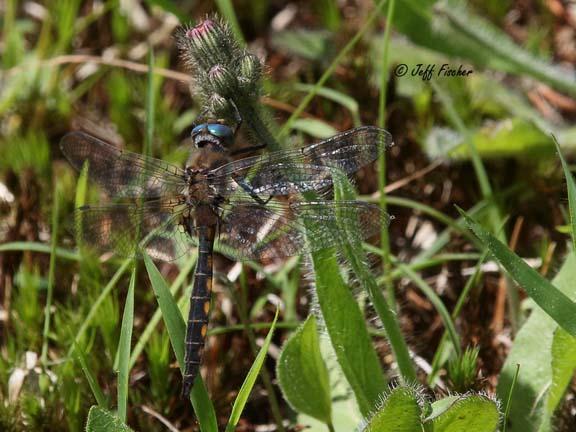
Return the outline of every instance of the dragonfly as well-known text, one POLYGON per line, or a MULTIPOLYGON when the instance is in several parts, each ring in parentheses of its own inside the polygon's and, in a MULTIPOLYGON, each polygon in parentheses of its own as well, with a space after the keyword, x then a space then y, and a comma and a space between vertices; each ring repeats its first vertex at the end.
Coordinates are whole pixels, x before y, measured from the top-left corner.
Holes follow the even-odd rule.
POLYGON ((115 251, 119 256, 142 257, 144 253, 155 259, 172 261, 196 249, 198 254, 193 283, 186 333, 182 396, 188 397, 199 371, 206 338, 211 302, 214 250, 237 260, 268 261, 315 251, 353 241, 360 241, 379 233, 382 225, 388 222, 388 217, 377 205, 357 200, 331 200, 329 196, 336 174, 349 175, 378 158, 379 154, 393 144, 391 135, 384 129, 371 126, 358 127, 305 147, 278 151, 235 159, 235 155, 247 150, 232 150, 237 129, 218 120, 207 120, 191 129, 193 148, 184 169, 151 157, 122 150, 86 133, 78 131, 67 133, 60 142, 61 150, 73 167, 79 170, 87 163, 89 179, 96 182, 110 196, 110 202, 99 206, 85 205, 77 209, 75 219, 78 235, 82 242, 101 251, 115 251))

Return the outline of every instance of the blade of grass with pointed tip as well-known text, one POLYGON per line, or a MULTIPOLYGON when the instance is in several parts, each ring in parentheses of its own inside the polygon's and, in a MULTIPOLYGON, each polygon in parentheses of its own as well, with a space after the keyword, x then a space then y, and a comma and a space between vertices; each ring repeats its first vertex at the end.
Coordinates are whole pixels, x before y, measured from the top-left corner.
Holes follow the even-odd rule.
POLYGON ((272 325, 262 347, 259 352, 250 369, 246 378, 243 383, 234 403, 226 429, 226 432, 233 432, 235 429, 253 387, 259 374, 263 364, 274 332, 279 310, 277 308, 272 325))
POLYGON ((107 399, 102 390, 99 384, 97 379, 89 368, 84 350, 75 342, 73 340, 73 353, 74 357, 80 365, 80 366, 83 371, 94 396, 99 406, 104 408, 108 408, 108 403, 107 399))
POLYGON ((574 251, 576 251, 576 184, 567 164, 561 152, 559 144, 555 136, 553 138, 559 157, 560 158, 566 181, 569 206, 569 210, 571 231, 572 246, 574 251))
POLYGON ((449 313, 441 299, 427 283, 416 273, 407 266, 396 261, 396 266, 410 279, 416 284, 433 305, 440 316, 454 348, 459 357, 462 353, 460 340, 453 321, 449 313))
POLYGON ((364 24, 353 37, 339 53, 326 70, 307 95, 303 99, 279 131, 276 138, 280 141, 288 134, 292 126, 292 122, 299 117, 320 89, 336 69, 338 65, 346 55, 361 39, 379 15, 381 10, 386 3, 384 0, 380 0, 374 10, 370 14, 364 24))
POLYGON ((121 327, 118 352, 118 416, 122 422, 126 421, 128 395, 128 385, 130 369, 129 363, 134 314, 134 291, 136 280, 136 265, 134 265, 132 272, 126 299, 121 327))
POLYGON ((303 413, 319 420, 327 425, 331 425, 331 398, 328 371, 321 355, 315 315, 310 315, 307 319, 290 337, 285 343, 277 363, 277 374, 280 386, 286 400, 296 412, 303 413))
MULTIPOLYGON (((174 353, 181 369, 184 367, 184 344, 186 327, 178 306, 171 293, 166 282, 152 261, 150 257, 144 254, 144 262, 166 326, 174 353)), ((209 398, 201 376, 199 375, 196 380, 191 393, 191 400, 202 432, 218 432, 217 423, 214 407, 209 398)))
POLYGON ((576 304, 569 298, 513 252, 504 244, 470 217, 462 209, 456 208, 465 219, 470 228, 486 246, 507 272, 546 313, 571 335, 576 336, 576 304))
MULTIPOLYGON (((512 348, 508 354, 498 379, 497 394, 500 399, 504 400, 508 397, 510 389, 517 373, 517 366, 520 365, 520 373, 517 379, 516 389, 508 407, 511 421, 509 425, 510 432, 534 432, 542 421, 542 408, 546 398, 543 397, 548 390, 552 379, 552 347, 553 337, 558 325, 545 311, 538 307, 534 307, 529 317, 516 335, 512 348)), ((576 300, 576 290, 573 283, 576 278, 576 255, 570 254, 566 258, 560 270, 553 280, 553 285, 570 298, 576 300)))
POLYGON ((57 185, 54 192, 52 212, 51 233, 52 237, 48 279, 48 285, 46 298, 46 302, 44 310, 44 317, 43 340, 40 361, 43 366, 46 366, 48 358, 48 335, 50 331, 51 313, 53 294, 55 281, 56 249, 58 237, 58 225, 60 196, 60 189, 57 185))
POLYGON ((232 30, 237 41, 243 44, 245 43, 244 39, 232 2, 229 0, 216 0, 216 4, 220 13, 226 20, 232 29, 232 30))
MULTIPOLYGON (((157 309, 152 317, 148 322, 145 329, 141 334, 131 353, 130 360, 130 368, 134 367, 137 360, 151 336, 160 320, 162 317, 160 309, 157 309)), ((192 253, 184 265, 180 268, 180 272, 170 287, 170 291, 173 296, 175 295, 180 287, 184 282, 194 267, 197 257, 197 253, 192 253)), ((186 292, 182 294, 185 296, 186 292)))
MULTIPOLYGON (((349 110, 351 115, 352 115, 354 127, 357 127, 361 125, 361 121, 359 113, 359 104, 355 99, 341 92, 331 88, 325 87, 319 87, 316 91, 318 95, 337 103, 349 110)), ((314 86, 302 83, 295 83, 293 87, 296 91, 302 91, 306 92, 314 90, 314 86)))
MULTIPOLYGON (((83 322, 74 339, 75 342, 78 342, 90 325, 95 317, 100 307, 106 299, 120 278, 132 262, 132 259, 126 259, 118 269, 95 301, 83 322)), ((68 353, 68 357, 72 354, 75 345, 73 343, 68 353)))

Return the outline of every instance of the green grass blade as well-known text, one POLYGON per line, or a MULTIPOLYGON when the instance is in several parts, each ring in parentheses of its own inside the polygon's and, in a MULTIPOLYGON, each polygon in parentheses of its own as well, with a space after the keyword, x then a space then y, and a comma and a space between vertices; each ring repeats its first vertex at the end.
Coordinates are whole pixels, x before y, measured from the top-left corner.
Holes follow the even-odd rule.
POLYGON ((493 25, 487 20, 481 18, 471 13, 464 7, 458 6, 451 2, 450 6, 442 2, 436 10, 445 16, 456 29, 491 53, 493 57, 500 58, 505 61, 507 68, 517 72, 527 74, 564 92, 576 95, 576 80, 572 74, 568 73, 562 68, 548 63, 518 46, 506 33, 493 25))
POLYGON ((125 305, 121 327, 118 352, 118 416, 122 422, 126 421, 128 395, 128 385, 130 370, 129 362, 134 316, 134 291, 136 280, 136 266, 134 266, 132 272, 128 292, 126 298, 125 305))
POLYGON ((309 415, 328 425, 332 425, 332 420, 330 387, 328 371, 321 355, 315 315, 309 315, 305 323, 296 330, 285 343, 277 363, 277 374, 280 386, 286 400, 295 411, 309 415))
MULTIPOLYGON (((28 251, 42 253, 52 253, 52 247, 43 243, 18 241, 16 242, 11 242, 0 245, 0 252, 15 251, 28 251)), ((57 247, 53 250, 55 255, 58 258, 75 261, 79 261, 81 258, 77 252, 57 247)))
MULTIPOLYGON (((166 282, 148 255, 144 255, 144 262, 165 323, 176 358, 182 371, 184 364, 184 346, 186 327, 178 306, 171 293, 166 282)), ((202 432, 218 432, 216 417, 214 407, 211 403, 202 379, 198 376, 193 387, 191 394, 191 400, 202 432)))
POLYGON ((154 54, 153 47, 149 45, 148 62, 147 83, 146 106, 146 127, 145 144, 143 152, 144 155, 148 156, 152 155, 152 144, 154 135, 155 115, 155 97, 154 74, 154 54))
POLYGON ((457 209, 465 219, 470 228, 474 232, 500 263, 507 272, 546 313, 571 335, 576 336, 576 304, 567 296, 527 264, 504 244, 467 215, 461 208, 457 209))
MULTIPOLYGON (((100 307, 104 302, 121 277, 128 268, 132 262, 132 259, 126 259, 116 272, 102 291, 90 309, 89 313, 84 320, 74 339, 75 344, 78 343, 94 319, 100 307)), ((68 357, 71 355, 74 349, 74 343, 68 353, 68 357)))
MULTIPOLYGON (((382 61, 380 81, 379 106, 378 117, 378 126, 384 129, 386 121, 386 105, 389 59, 389 54, 390 38, 395 6, 395 0, 389 0, 386 17, 386 24, 383 43, 382 61)), ((378 156, 378 190, 380 194, 379 199, 379 205, 382 212, 387 213, 387 196, 385 192, 386 182, 386 155, 382 150, 378 156)), ((382 265, 384 274, 389 274, 392 268, 390 254, 390 243, 388 227, 383 225, 380 232, 380 238, 382 254, 382 265)), ((394 287, 391 281, 387 279, 385 283, 388 301, 393 309, 396 310, 394 287)))
POLYGON ((339 63, 344 59, 346 55, 360 40, 371 26, 376 18, 379 16, 381 10, 386 2, 382 0, 378 2, 378 3, 374 11, 372 11, 370 15, 362 27, 338 54, 328 67, 324 73, 294 111, 278 133, 277 138, 280 141, 286 136, 292 127, 292 122, 300 116, 320 89, 336 69, 339 63))
POLYGON ((220 13, 225 19, 230 26, 233 32, 236 39, 239 43, 244 44, 245 42, 232 2, 229 0, 216 0, 216 4, 220 13))
MULTIPOLYGON (((535 307, 517 334, 512 347, 506 359, 498 380, 497 395, 502 400, 506 400, 515 377, 518 365, 520 365, 520 372, 514 396, 510 400, 509 411, 511 421, 509 425, 510 432, 531 432, 536 431, 542 420, 544 397, 552 381, 552 351, 553 335, 559 325, 540 307, 535 307)), ((576 255, 570 253, 553 281, 554 286, 572 299, 576 301, 576 291, 573 284, 576 279, 576 255)))
POLYGON ((416 284, 432 304, 440 316, 454 348, 459 357, 462 353, 460 339, 456 330, 453 320, 441 299, 431 287, 417 274, 407 266, 397 262, 396 264, 403 273, 416 284))
POLYGON ((272 325, 264 342, 264 343, 251 367, 234 403, 226 429, 226 432, 233 432, 235 429, 253 387, 264 362, 275 328, 278 316, 278 310, 277 308, 272 325))
MULTIPOLYGON (((349 110, 353 119, 353 123, 355 127, 361 126, 361 121, 359 111, 359 104, 355 99, 348 95, 334 89, 326 87, 321 87, 316 89, 316 93, 320 96, 337 103, 349 110)), ((314 90, 314 86, 309 84, 299 83, 294 83, 293 89, 297 91, 309 92, 314 90)))
POLYGON ((503 423, 502 432, 506 432, 512 399, 516 385, 520 370, 520 366, 519 363, 516 367, 516 371, 514 375, 510 386, 508 392, 508 396, 506 399, 506 405, 504 411, 504 416, 503 423))
POLYGON ((81 346, 73 342, 74 353, 74 357, 79 364, 84 373, 89 385, 92 392, 99 406, 104 408, 108 408, 108 402, 106 397, 100 386, 96 377, 89 368, 85 353, 81 346))
POLYGON ((559 144, 555 137, 553 137, 554 141, 559 157, 560 158, 566 181, 569 206, 569 210, 571 231, 572 246, 574 251, 576 251, 576 184, 573 176, 569 169, 568 165, 565 160, 561 152, 559 144))
POLYGON ((40 362, 45 367, 48 359, 48 342, 50 329, 51 313, 55 279, 56 249, 58 238, 58 225, 60 198, 60 190, 57 185, 54 192, 52 212, 51 233, 52 233, 51 244, 51 248, 49 268, 48 283, 46 302, 44 313, 43 341, 40 362))
MULTIPOLYGON (((130 368, 133 368, 137 360, 150 338, 156 327, 162 318, 161 310, 157 309, 141 334, 131 353, 130 360, 130 368)), ((197 253, 192 253, 181 269, 178 275, 170 287, 170 292, 174 297, 180 287, 185 281, 189 274, 195 266, 197 257, 197 253)), ((184 300, 189 300, 189 298, 185 298, 184 300)))

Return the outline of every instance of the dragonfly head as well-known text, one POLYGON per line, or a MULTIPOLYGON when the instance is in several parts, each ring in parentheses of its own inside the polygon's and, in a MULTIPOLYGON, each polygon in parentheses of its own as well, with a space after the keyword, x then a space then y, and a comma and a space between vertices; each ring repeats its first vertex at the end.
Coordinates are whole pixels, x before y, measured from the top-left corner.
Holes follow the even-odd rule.
POLYGON ((194 144, 197 148, 201 148, 208 146, 220 151, 223 151, 231 145, 234 139, 234 131, 229 126, 218 123, 203 123, 193 128, 191 135, 194 144))

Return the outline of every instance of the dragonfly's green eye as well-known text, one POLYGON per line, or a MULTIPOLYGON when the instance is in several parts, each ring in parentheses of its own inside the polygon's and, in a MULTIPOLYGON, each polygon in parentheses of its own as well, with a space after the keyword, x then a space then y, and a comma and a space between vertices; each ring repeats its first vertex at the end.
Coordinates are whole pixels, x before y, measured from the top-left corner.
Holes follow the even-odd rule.
POLYGON ((208 124, 208 129, 209 133, 217 137, 222 138, 229 138, 233 136, 233 133, 231 128, 225 125, 214 123, 212 124, 208 124))

